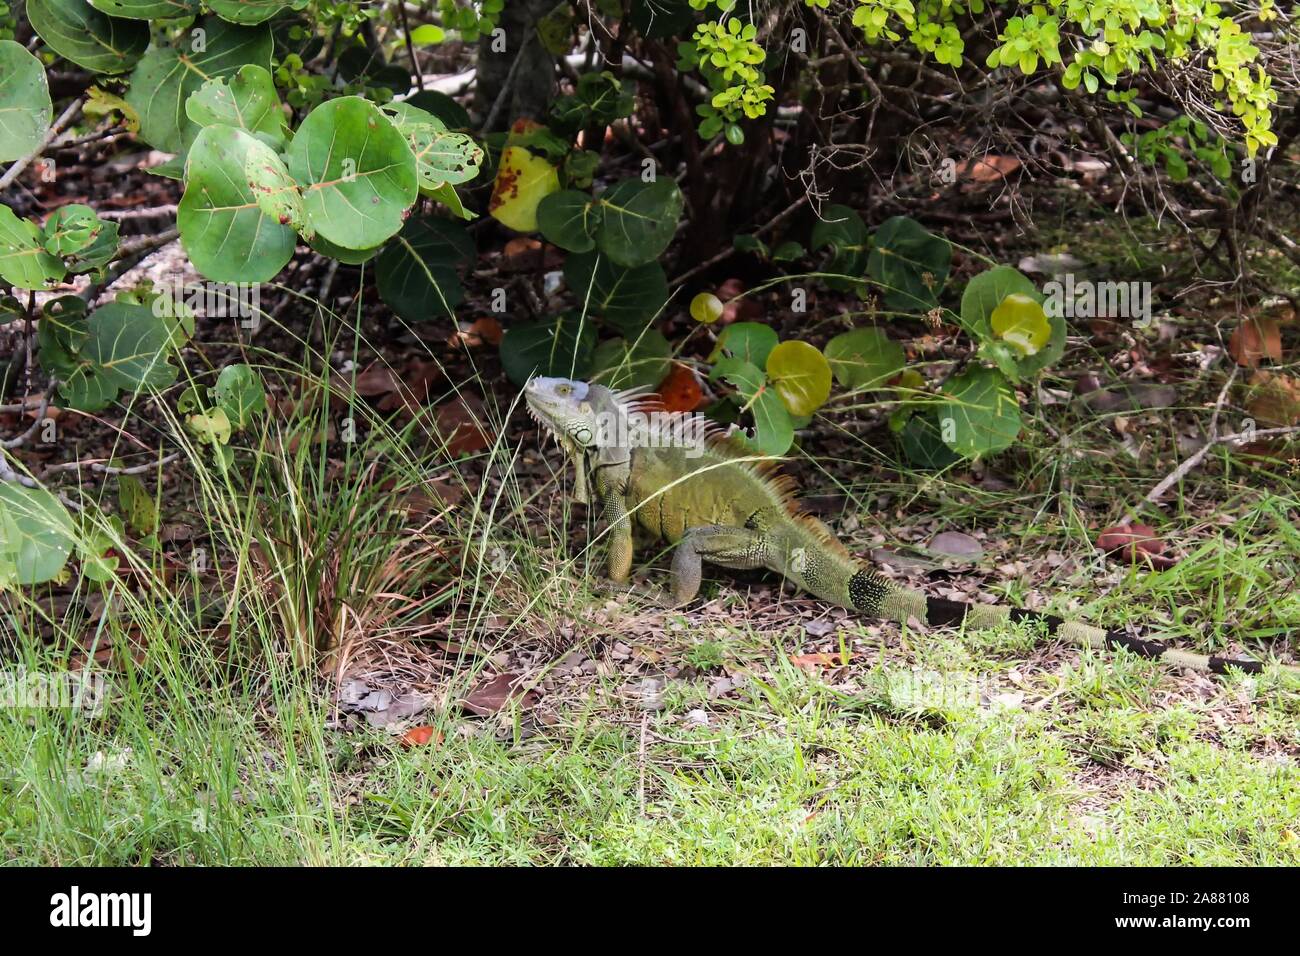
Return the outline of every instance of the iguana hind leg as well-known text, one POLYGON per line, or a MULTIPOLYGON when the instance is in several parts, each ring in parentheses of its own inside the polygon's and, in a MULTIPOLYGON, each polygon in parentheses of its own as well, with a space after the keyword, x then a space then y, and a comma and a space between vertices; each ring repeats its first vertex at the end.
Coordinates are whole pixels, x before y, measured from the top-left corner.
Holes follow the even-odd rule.
POLYGON ((689 529, 676 547, 672 565, 672 597, 678 605, 691 601, 697 594, 701 583, 703 561, 733 569, 752 569, 765 566, 765 539, 760 532, 744 528, 722 525, 706 525, 689 529))

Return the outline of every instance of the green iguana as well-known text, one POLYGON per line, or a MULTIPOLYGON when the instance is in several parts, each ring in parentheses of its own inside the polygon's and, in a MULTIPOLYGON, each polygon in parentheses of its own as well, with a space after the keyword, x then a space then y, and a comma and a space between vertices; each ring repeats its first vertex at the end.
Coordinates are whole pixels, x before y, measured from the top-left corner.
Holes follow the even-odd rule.
MULTIPOLYGON (((763 457, 701 416, 660 411, 636 391, 617 392, 600 385, 560 378, 535 377, 526 385, 525 398, 531 415, 556 437, 576 466, 575 498, 599 506, 609 526, 608 572, 613 582, 626 582, 633 562, 632 521, 655 537, 677 545, 671 565, 671 593, 678 605, 691 601, 700 590, 703 561, 731 569, 772 569, 819 598, 876 617, 903 623, 911 617, 936 627, 966 622, 979 628, 1010 620, 1042 621, 1048 632, 1070 641, 1101 647, 1124 647, 1140 655, 1219 674, 1231 667, 1255 674, 1263 669, 1261 662, 1202 655, 1059 617, 994 605, 972 604, 935 597, 897 585, 852 556, 822 521, 799 510, 790 478, 775 472, 776 459, 763 457)), ((1285 668, 1300 675, 1300 667, 1285 668)))

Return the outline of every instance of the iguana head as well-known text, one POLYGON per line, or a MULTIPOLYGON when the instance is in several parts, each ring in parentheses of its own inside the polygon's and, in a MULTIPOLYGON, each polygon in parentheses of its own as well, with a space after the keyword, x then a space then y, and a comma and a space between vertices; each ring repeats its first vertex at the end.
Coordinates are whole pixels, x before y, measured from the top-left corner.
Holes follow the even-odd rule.
POLYGON ((611 417, 617 415, 619 408, 616 394, 604 386, 570 379, 538 376, 530 379, 525 388, 525 397, 530 414, 555 437, 576 466, 578 478, 574 496, 580 501, 587 500, 586 483, 589 456, 600 452, 599 440, 602 434, 607 434, 611 417))

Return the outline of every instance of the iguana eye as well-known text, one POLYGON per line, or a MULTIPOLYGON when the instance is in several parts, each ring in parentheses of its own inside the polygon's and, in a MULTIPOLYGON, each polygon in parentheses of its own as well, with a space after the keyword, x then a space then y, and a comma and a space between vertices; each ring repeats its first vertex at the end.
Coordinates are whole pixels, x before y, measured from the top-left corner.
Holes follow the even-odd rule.
POLYGON ((572 387, 567 384, 561 384, 556 386, 555 391, 557 395, 566 396, 572 392, 572 387))

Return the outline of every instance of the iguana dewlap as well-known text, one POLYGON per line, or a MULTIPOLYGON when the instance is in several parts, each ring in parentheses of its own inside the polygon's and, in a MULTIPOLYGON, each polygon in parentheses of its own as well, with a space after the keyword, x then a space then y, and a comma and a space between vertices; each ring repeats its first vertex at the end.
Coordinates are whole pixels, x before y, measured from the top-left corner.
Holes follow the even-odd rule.
POLYGON ((579 500, 598 506, 609 526, 609 575, 616 583, 628 580, 633 560, 632 522, 676 546, 672 563, 672 595, 679 604, 695 598, 701 584, 702 562, 738 569, 765 568, 779 573, 822 600, 901 623, 912 617, 935 627, 966 622, 978 628, 1009 620, 1040 620, 1050 634, 1099 647, 1117 646, 1179 665, 1220 673, 1232 666, 1251 673, 1263 670, 1261 662, 1202 655, 1058 617, 994 605, 974 604, 927 596, 923 592, 898 586, 850 554, 823 523, 799 510, 791 479, 775 472, 776 459, 762 457, 700 416, 657 411, 655 402, 595 384, 560 378, 535 377, 526 384, 525 397, 530 413, 555 436, 576 466, 575 493, 579 500))

